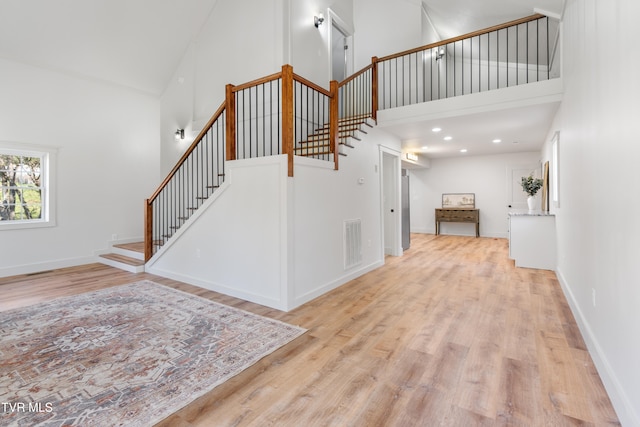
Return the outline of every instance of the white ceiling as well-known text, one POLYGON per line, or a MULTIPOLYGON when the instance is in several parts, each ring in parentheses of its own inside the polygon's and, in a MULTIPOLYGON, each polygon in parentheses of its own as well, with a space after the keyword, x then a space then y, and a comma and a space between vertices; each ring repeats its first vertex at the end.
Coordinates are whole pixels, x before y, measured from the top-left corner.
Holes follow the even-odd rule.
POLYGON ((0 5, 0 57, 67 73, 75 76, 111 82, 155 95, 161 94, 186 51, 190 42, 197 34, 212 10, 217 0, 1 0, 0 5))
POLYGON ((465 115, 405 123, 398 125, 384 126, 385 130, 399 137, 402 141, 403 149, 432 159, 459 156, 470 156, 537 151, 541 149, 558 107, 558 101, 541 104, 465 115), (432 132, 433 128, 441 128, 440 132, 432 132), (452 137, 446 141, 444 137, 452 137), (498 143, 492 142, 499 139, 498 143), (462 153, 463 149, 468 151, 462 153))
MULTIPOLYGON (((165 88, 192 40, 196 37, 205 21, 215 8, 215 0, 3 0, 0 3, 0 57, 70 74, 78 77, 107 81, 159 96, 165 88)), ((400 127, 394 130, 410 146, 432 146, 432 157, 454 156, 460 148, 468 148, 474 154, 494 152, 527 151, 538 150, 550 125, 552 105, 545 110, 539 106, 530 109, 445 119, 436 124, 425 122, 400 127), (455 138, 447 145, 439 146, 429 129, 437 124, 455 138), (503 140, 503 144, 477 147, 497 137, 503 140)), ((438 33, 443 39, 477 30, 532 14, 537 9, 561 15, 564 0, 423 0, 423 5, 438 33)))
POLYGON ((504 23, 513 20, 532 15, 537 12, 548 12, 560 16, 564 7, 564 0, 437 0, 421 0, 436 30, 443 40, 504 23))

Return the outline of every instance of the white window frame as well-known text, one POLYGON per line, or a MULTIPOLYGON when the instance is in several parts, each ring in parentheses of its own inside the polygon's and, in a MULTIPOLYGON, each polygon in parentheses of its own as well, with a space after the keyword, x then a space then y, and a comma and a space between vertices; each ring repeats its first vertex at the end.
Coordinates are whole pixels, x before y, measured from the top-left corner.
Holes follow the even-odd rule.
POLYGON ((18 155, 26 157, 40 157, 41 159, 41 218, 29 220, 0 221, 0 232, 6 230, 27 229, 47 227, 52 227, 56 225, 55 208, 56 197, 55 192, 55 168, 57 157, 57 149, 50 147, 28 144, 5 142, 0 141, 0 153, 5 154, 18 155))
POLYGON ((553 135, 552 144, 551 177, 551 188, 552 201, 555 207, 558 208, 560 207, 560 177, 559 179, 560 171, 560 146, 560 136, 558 131, 553 135))

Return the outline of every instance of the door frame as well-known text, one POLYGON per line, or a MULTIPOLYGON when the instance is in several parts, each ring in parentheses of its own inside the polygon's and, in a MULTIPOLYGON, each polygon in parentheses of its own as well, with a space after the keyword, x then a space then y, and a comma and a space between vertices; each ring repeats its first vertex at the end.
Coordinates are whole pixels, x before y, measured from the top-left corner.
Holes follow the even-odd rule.
POLYGON ((329 81, 332 77, 333 63, 332 47, 333 43, 332 36, 332 28, 334 26, 345 35, 349 47, 346 58, 346 68, 345 73, 347 77, 353 74, 353 65, 354 57, 353 38, 354 30, 352 25, 350 25, 339 17, 330 7, 328 10, 328 47, 327 45, 329 62, 328 71, 329 81))
POLYGON ((380 203, 381 225, 381 247, 383 260, 385 255, 398 256, 403 256, 401 235, 402 227, 401 204, 401 153, 397 151, 381 145, 379 146, 380 182, 380 203), (394 215, 389 223, 386 219, 386 215, 385 196, 393 201, 391 203, 394 209, 394 215), (385 165, 392 166, 392 172, 390 177, 385 172, 385 165), (385 236, 388 232, 391 242, 387 242, 385 236))

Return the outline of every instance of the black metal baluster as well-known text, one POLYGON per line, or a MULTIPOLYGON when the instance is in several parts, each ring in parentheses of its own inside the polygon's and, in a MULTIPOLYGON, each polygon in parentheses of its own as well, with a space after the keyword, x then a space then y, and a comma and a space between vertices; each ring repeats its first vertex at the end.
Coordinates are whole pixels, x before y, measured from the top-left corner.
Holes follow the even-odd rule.
POLYGON ((539 57, 540 57, 539 52, 540 45, 539 34, 539 25, 540 19, 536 20, 536 81, 540 81, 539 70, 540 66, 540 62, 539 57))
POLYGON ((448 48, 449 44, 445 45, 445 53, 444 60, 445 58, 444 67, 445 97, 446 98, 448 98, 448 87, 449 89, 448 80, 448 74, 449 76, 448 69, 449 61, 448 52, 448 48))
POLYGON ((457 92, 456 91, 457 87, 456 83, 457 79, 457 65, 456 48, 457 42, 454 42, 453 45, 453 97, 457 96, 457 92))
POLYGON ((526 25, 526 76, 526 83, 529 83, 529 32, 529 22, 527 22, 526 25))
POLYGON ((500 61, 499 63, 500 54, 499 33, 497 30, 496 35, 496 89, 500 88, 499 75, 500 61))
POLYGON ((550 53, 549 35, 550 37, 549 26, 549 17, 545 18, 546 24, 546 43, 547 75, 547 80, 551 79, 550 78, 550 70, 551 66, 550 53))
POLYGON ((506 87, 510 87, 509 72, 510 65, 509 60, 509 28, 507 28, 506 31, 506 87))
POLYGON ((519 85, 520 63, 519 52, 519 27, 521 26, 516 26, 516 63, 515 61, 516 69, 516 85, 519 85))
POLYGON ((487 90, 491 90, 490 85, 490 69, 491 65, 490 52, 490 44, 491 42, 490 37, 490 33, 487 33, 487 90))

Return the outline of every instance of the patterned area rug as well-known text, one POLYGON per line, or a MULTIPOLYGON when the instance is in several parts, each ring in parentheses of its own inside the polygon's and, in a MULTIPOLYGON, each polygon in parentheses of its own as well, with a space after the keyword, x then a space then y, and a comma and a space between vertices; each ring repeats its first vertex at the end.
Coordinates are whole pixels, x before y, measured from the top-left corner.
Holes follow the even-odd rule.
POLYGON ((304 329, 233 308, 147 281, 134 283, 61 299, 25 308, 0 313, 0 426, 148 426, 158 422, 290 341, 304 333, 304 329))

